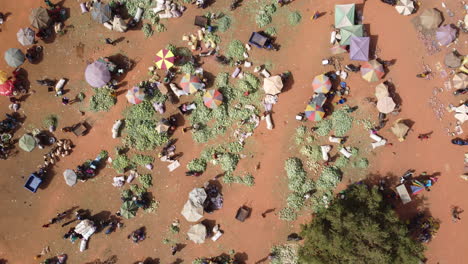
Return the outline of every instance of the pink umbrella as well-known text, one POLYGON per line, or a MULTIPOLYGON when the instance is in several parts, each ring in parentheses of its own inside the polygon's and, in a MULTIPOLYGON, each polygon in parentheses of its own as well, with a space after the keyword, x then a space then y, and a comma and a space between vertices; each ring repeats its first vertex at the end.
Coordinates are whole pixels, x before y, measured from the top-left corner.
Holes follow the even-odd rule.
POLYGON ((456 29, 449 24, 448 25, 440 26, 436 32, 436 38, 437 40, 441 46, 445 46, 451 43, 456 37, 456 29))

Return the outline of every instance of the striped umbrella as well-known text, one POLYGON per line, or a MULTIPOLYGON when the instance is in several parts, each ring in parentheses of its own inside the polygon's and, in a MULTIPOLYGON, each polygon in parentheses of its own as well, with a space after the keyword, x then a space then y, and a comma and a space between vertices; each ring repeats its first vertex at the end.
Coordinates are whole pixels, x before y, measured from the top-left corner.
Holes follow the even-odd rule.
POLYGON ((197 76, 188 74, 185 74, 179 84, 182 89, 186 92, 190 94, 191 94, 203 89, 203 85, 201 81, 197 76))
POLYGON ((175 60, 174 54, 169 50, 165 49, 161 49, 156 55, 155 63, 157 68, 160 69, 167 70, 171 68, 174 64, 175 60))
POLYGON ((223 96, 218 90, 214 89, 211 89, 206 91, 203 97, 204 104, 209 108, 214 109, 221 105, 223 100, 223 96))
POLYGON ((308 104, 305 110, 305 114, 308 119, 312 121, 318 121, 322 120, 325 115, 325 113, 322 107, 312 102, 308 104))
POLYGON ((3 71, 0 71, 0 84, 4 84, 8 79, 7 73, 3 71))
POLYGON ((384 69, 382 65, 376 60, 370 60, 372 61, 365 62, 362 64, 361 69, 361 74, 363 78, 369 82, 372 82, 380 80, 384 75, 384 69))
POLYGON ((13 94, 14 86, 12 81, 11 80, 7 80, 7 81, 1 84, 0 85, 0 95, 9 96, 11 96, 13 94))
POLYGON ((133 104, 138 104, 142 102, 144 100, 145 96, 144 90, 140 88, 136 86, 130 89, 129 89, 126 95, 127 101, 133 104))
POLYGON ((325 94, 329 92, 332 86, 332 84, 329 78, 329 77, 324 74, 322 74, 317 76, 313 79, 312 86, 314 90, 314 92, 319 93, 325 93, 325 94))

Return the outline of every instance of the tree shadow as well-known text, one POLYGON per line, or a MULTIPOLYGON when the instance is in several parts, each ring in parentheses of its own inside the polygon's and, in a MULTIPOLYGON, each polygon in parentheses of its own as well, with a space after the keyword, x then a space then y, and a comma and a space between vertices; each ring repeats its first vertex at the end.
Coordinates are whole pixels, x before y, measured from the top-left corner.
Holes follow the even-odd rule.
POLYGON ((118 259, 117 255, 113 255, 103 261, 99 260, 101 259, 96 259, 96 260, 89 262, 84 263, 87 264, 114 264, 118 263, 118 259))
POLYGON ((234 260, 239 264, 243 264, 247 263, 248 258, 248 254, 244 252, 243 253, 237 252, 234 256, 234 260))
MULTIPOLYGON (((43 180, 39 188, 45 190, 49 185, 52 181, 57 173, 55 171, 53 167, 49 165, 48 169, 47 167, 47 172, 43 178, 41 179, 43 180)), ((28 177, 30 176, 25 176, 28 177)))
POLYGON ((400 108, 401 110, 401 106, 403 105, 403 100, 400 95, 396 92, 396 87, 394 83, 388 80, 387 79, 384 83, 386 86, 388 90, 390 96, 394 101, 400 108))
MULTIPOLYGON (((153 258, 150 257, 146 258, 143 262, 143 264, 158 264, 160 263, 160 259, 158 258, 153 258)), ((139 263, 138 261, 137 263, 139 263)))
POLYGON ((210 72, 204 71, 203 74, 203 78, 206 78, 206 88, 210 88, 214 85, 215 75, 210 72))
POLYGON ((282 94, 283 93, 284 93, 290 90, 290 88, 291 90, 295 81, 294 78, 293 73, 289 72, 289 75, 287 79, 283 84, 282 94))
POLYGON ((4 259, 0 259, 0 264, 7 264, 8 262, 8 260, 4 259))
POLYGON ((104 230, 104 228, 103 223, 104 223, 110 219, 111 213, 110 211, 102 211, 92 216, 91 215, 90 219, 95 222, 96 226, 97 226, 96 233, 99 233, 104 230))
POLYGON ((178 258, 171 264, 180 264, 184 262, 184 260, 179 258, 178 258))

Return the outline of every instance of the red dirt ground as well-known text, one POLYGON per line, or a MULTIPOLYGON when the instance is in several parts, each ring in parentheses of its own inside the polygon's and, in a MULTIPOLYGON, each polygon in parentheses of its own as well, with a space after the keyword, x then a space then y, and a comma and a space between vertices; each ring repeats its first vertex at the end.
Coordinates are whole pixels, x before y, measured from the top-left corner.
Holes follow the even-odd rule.
MULTIPOLYGON (((150 66, 155 52, 170 42, 181 47, 181 34, 195 32, 192 22, 194 15, 203 12, 190 6, 182 18, 164 22, 169 30, 146 40, 141 31, 131 31, 124 34, 113 33, 92 21, 88 13, 81 16, 77 1, 66 0, 63 5, 70 8, 71 16, 66 25, 74 25, 65 36, 59 37, 51 44, 42 44, 45 48, 44 60, 38 65, 25 64, 32 90, 37 91, 22 103, 21 113, 27 116, 23 126, 16 134, 15 139, 35 127, 42 127, 42 119, 51 112, 60 116, 59 127, 69 125, 86 118, 93 126, 89 134, 81 138, 71 137, 77 146, 72 155, 61 160, 54 169, 55 175, 47 182, 46 187, 33 194, 23 189, 25 177, 41 163, 44 150, 34 150, 31 154, 20 151, 15 157, 0 163, 3 172, 0 181, 0 208, 4 209, 0 222, 0 257, 12 263, 34 263, 33 257, 46 246, 50 246, 51 254, 68 253, 70 263, 83 263, 116 255, 119 263, 129 263, 149 257, 160 259, 160 263, 171 263, 178 258, 189 264, 195 257, 213 255, 232 250, 245 254, 246 263, 253 263, 266 256, 272 245, 284 242, 287 234, 293 230, 297 231, 302 219, 291 224, 279 220, 276 214, 270 214, 264 219, 260 215, 264 210, 274 208, 278 211, 284 207, 287 190, 283 165, 286 158, 296 155, 291 138, 297 125, 294 115, 303 110, 312 92, 310 85, 312 78, 324 70, 319 61, 328 55, 330 26, 333 22, 333 5, 347 1, 297 1, 283 8, 302 11, 303 19, 299 27, 277 27, 281 49, 277 54, 256 50, 250 52, 255 62, 265 63, 265 56, 273 63, 275 74, 289 69, 294 75, 294 86, 280 96, 280 101, 274 109, 275 130, 267 131, 263 123, 255 132, 254 138, 248 140, 247 149, 256 149, 253 159, 240 161, 239 170, 252 170, 258 162, 262 168, 254 173, 256 183, 254 187, 235 185, 223 187, 225 203, 223 209, 205 217, 220 224, 226 234, 217 242, 208 241, 199 246, 185 240, 184 235, 190 225, 179 215, 189 191, 215 176, 217 171, 210 170, 199 178, 185 177, 181 168, 170 174, 159 162, 152 174, 154 185, 151 191, 160 204, 156 214, 139 214, 135 219, 125 221, 125 228, 110 235, 96 234, 90 240, 88 250, 80 254, 79 246, 61 238, 68 229, 56 225, 46 229, 40 227, 57 213, 75 206, 91 210, 93 214, 118 211, 120 191, 110 185, 115 172, 105 168, 94 180, 68 187, 62 179, 62 171, 97 155, 101 149, 107 149, 112 155, 114 146, 120 144, 120 139, 111 139, 111 127, 127 104, 124 95, 119 96, 117 105, 107 113, 94 114, 88 111, 82 118, 77 110, 87 108, 87 103, 63 106, 58 99, 34 83, 35 79, 67 77, 70 81, 66 86, 71 97, 84 90, 88 97, 92 94, 82 78, 87 61, 118 52, 122 52, 139 63, 125 78, 128 87, 146 78, 146 68, 150 66), (141 225, 147 227, 148 239, 136 245, 127 240, 126 236, 141 225), (233 218, 237 209, 243 203, 253 207, 252 217, 242 224, 233 218), (164 237, 188 245, 174 257, 169 254, 170 246, 162 243, 164 237), (168 229, 175 218, 181 219, 181 231, 179 235, 170 235, 168 229), (115 47, 103 45, 104 37, 117 38, 123 35, 126 39, 115 47), (316 22, 308 19, 317 10, 327 13, 316 22), (82 54, 76 50, 79 43, 85 44, 82 54)), ((386 77, 392 79, 403 102, 401 115, 391 117, 390 124, 397 118, 411 119, 414 124, 407 140, 401 143, 390 134, 389 125, 380 133, 395 145, 371 152, 369 173, 383 175, 391 174, 399 176, 409 168, 430 173, 440 172, 439 182, 423 197, 433 216, 441 220, 441 227, 437 236, 428 246, 427 256, 430 263, 465 263, 461 258, 467 241, 468 223, 463 219, 458 223, 452 223, 450 215, 450 205, 468 208, 468 203, 463 194, 467 183, 458 177, 463 171, 463 148, 450 144, 444 127, 453 126, 455 119, 447 113, 443 121, 437 120, 427 102, 435 87, 442 87, 444 79, 438 77, 430 81, 414 78, 416 74, 422 72, 422 60, 435 69, 435 62, 442 62, 447 48, 433 56, 428 56, 410 21, 415 16, 405 17, 398 15, 392 7, 375 0, 366 2, 364 9, 364 24, 370 24, 370 34, 376 37, 381 59, 398 59, 386 77), (417 138, 417 133, 435 131, 430 141, 420 142, 417 138)), ((25 0, 20 2, 4 1, 0 11, 12 13, 2 27, 0 53, 11 47, 20 47, 16 40, 16 33, 20 27, 27 27, 30 8, 38 6, 40 1, 25 0)), ((362 104, 362 98, 373 95, 375 83, 369 84, 354 74, 348 81, 351 87, 350 105, 360 104, 360 115, 375 119, 378 111, 362 104)), ((179 139, 176 147, 185 154, 180 161, 183 167, 202 150, 203 145, 195 145, 190 137, 177 130, 175 137, 179 139)), ((252 18, 244 19, 240 10, 235 14, 233 36, 245 41, 252 30, 256 29, 252 18)), ((459 102, 448 91, 437 96, 446 104, 459 102)), ((461 18, 460 3, 447 0, 447 5, 461 18)), ((8 98, 0 98, 1 114, 8 112, 8 98)), ((421 8, 440 7, 440 2, 425 0, 421 8)), ((465 37, 455 47, 462 53, 467 53, 465 37)), ((227 8, 227 1, 216 1, 210 9, 227 8)), ((204 66, 209 71, 217 70, 217 65, 207 61, 204 66)), ((0 60, 0 69, 13 70, 0 60)), ((409 212, 414 204, 400 210, 409 212)), ((456 23, 455 18, 449 18, 446 22, 456 23)), ((58 132, 57 137, 69 137, 58 132)))

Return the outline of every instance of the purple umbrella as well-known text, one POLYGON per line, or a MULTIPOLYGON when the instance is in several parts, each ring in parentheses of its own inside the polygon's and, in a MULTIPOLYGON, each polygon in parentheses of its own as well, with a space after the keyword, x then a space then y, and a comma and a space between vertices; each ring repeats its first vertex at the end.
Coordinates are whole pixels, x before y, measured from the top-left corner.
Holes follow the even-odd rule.
POLYGON ((436 38, 440 45, 443 46, 450 44, 456 37, 456 29, 449 24, 447 25, 445 25, 438 28, 436 32, 436 38))
POLYGON ((106 64, 106 63, 100 61, 96 61, 91 64, 88 65, 85 71, 85 78, 88 83, 89 84, 93 87, 97 88, 105 86, 110 80, 111 76, 106 64))
POLYGON ((368 37, 359 37, 353 36, 351 37, 350 46, 350 58, 351 60, 364 61, 368 61, 369 57, 369 48, 370 38, 368 37))

